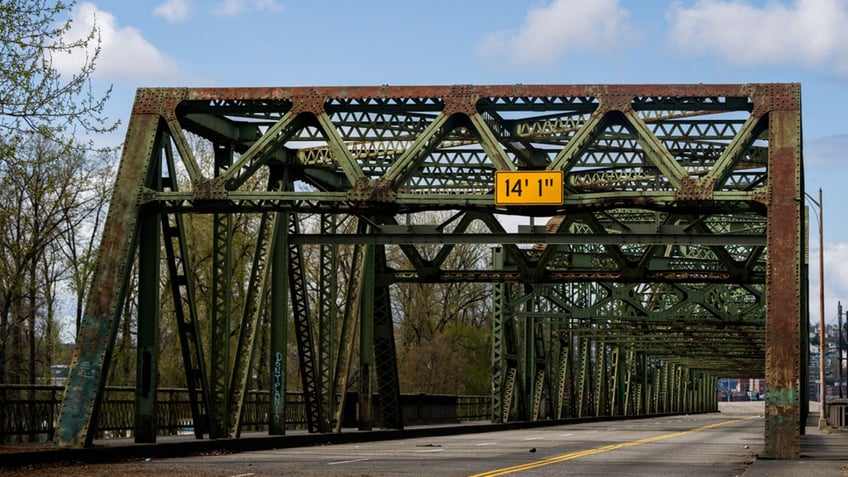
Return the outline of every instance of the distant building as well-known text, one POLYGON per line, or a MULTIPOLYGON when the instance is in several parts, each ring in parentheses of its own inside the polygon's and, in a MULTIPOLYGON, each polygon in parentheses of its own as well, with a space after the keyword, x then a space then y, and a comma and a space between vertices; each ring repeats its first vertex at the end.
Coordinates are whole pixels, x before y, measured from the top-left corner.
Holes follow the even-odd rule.
POLYGON ((50 385, 65 385, 69 372, 69 365, 50 365, 50 385))
POLYGON ((719 398, 723 401, 750 401, 763 400, 765 392, 765 379, 759 379, 721 378, 718 385, 719 389, 719 398))

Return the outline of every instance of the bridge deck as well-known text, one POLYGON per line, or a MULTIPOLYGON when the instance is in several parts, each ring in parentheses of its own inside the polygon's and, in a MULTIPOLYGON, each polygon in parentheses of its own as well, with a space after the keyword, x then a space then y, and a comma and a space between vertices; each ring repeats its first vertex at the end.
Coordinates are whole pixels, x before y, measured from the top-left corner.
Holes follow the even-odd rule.
MULTIPOLYGON (((540 449, 537 456, 511 454, 511 459, 524 459, 529 462, 544 461, 552 453, 560 452, 553 447, 544 455, 552 443, 548 440, 531 440, 523 434, 542 433, 560 429, 571 437, 581 433, 599 437, 581 438, 579 446, 594 448, 605 439, 602 432, 617 431, 625 445, 656 427, 664 429, 676 421, 685 422, 684 427, 702 426, 709 422, 730 422, 740 418, 750 420, 709 429, 720 434, 710 437, 710 445, 683 442, 671 444, 677 436, 670 437, 665 447, 654 449, 650 463, 653 473, 680 460, 692 463, 692 469, 711 469, 703 461, 713 454, 722 455, 725 462, 717 465, 729 465, 736 454, 752 456, 742 460, 744 477, 771 476, 827 476, 845 475, 844 468, 848 467, 848 432, 818 430, 818 414, 811 413, 806 424, 806 433, 801 439, 802 458, 797 460, 778 460, 755 458, 763 450, 761 402, 720 403, 719 414, 654 418, 635 421, 618 420, 604 424, 587 422, 553 427, 537 423, 533 426, 479 424, 475 425, 410 427, 403 431, 346 431, 341 434, 323 435, 308 434, 304 431, 291 431, 286 436, 270 437, 263 433, 247 433, 240 439, 205 440, 199 441, 190 436, 174 436, 161 438, 158 444, 135 444, 129 439, 98 439, 94 448, 34 450, 21 446, 14 448, 7 446, 0 451, 0 468, 11 475, 32 473, 34 464, 45 475, 113 475, 117 472, 149 471, 151 462, 155 462, 157 471, 182 476, 179 469, 190 468, 197 470, 213 464, 218 472, 230 471, 230 466, 256 462, 255 475, 262 475, 261 462, 270 459, 277 468, 293 460, 292 450, 286 451, 281 448, 308 447, 310 454, 342 456, 349 452, 372 453, 389 456, 395 453, 389 450, 403 445, 420 453, 426 450, 436 452, 449 451, 448 447, 461 447, 457 440, 468 438, 489 442, 495 439, 540 449), (675 456, 658 457, 658 450, 673 449, 675 456), (78 465, 65 465, 62 461, 76 461, 78 465), (432 442, 449 442, 454 444, 444 446, 432 442), (717 442, 723 443, 728 449, 719 448, 717 442), (504 432, 492 433, 495 428, 504 432)), ((449 462, 448 453, 435 456, 430 464, 438 467, 441 462, 449 462)), ((598 456, 599 461, 616 461, 610 450, 610 455, 598 456)), ((387 457, 376 466, 390 465, 394 457, 387 457)), ((628 452, 636 452, 637 447, 649 448, 640 444, 627 447, 628 452)), ((480 450, 467 459, 481 461, 480 450)), ((588 457, 576 465, 593 466, 588 457)), ((640 464, 629 462, 634 472, 640 464)), ((618 455, 626 460, 632 459, 630 455, 618 455)), ((478 442, 471 448, 484 449, 478 442)), ((581 450, 576 453, 590 455, 589 451, 581 450)), ((499 467, 493 462, 487 469, 499 467)))

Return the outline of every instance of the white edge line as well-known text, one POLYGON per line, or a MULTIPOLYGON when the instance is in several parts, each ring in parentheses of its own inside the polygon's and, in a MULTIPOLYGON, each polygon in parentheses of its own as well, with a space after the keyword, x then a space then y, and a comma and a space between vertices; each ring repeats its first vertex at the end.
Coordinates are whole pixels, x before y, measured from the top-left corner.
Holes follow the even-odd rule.
POLYGON ((441 452, 445 450, 442 448, 438 448, 440 449, 432 449, 418 450, 415 452, 420 453, 428 453, 441 452))
POLYGON ((485 442, 483 443, 479 443, 475 445, 477 446, 483 446, 494 445, 497 443, 495 442, 485 442))

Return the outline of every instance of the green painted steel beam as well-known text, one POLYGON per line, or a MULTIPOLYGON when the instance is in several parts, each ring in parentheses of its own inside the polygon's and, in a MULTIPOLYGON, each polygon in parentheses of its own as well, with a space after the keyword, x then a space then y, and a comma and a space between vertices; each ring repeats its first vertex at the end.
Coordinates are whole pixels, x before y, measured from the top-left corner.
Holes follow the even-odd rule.
MULTIPOLYGON (((339 278, 338 274, 339 256, 339 247, 334 245, 322 245, 319 250, 318 331, 318 377, 320 382, 322 403, 322 416, 325 422, 320 423, 323 429, 330 430, 331 424, 330 419, 334 417, 335 386, 334 379, 338 349, 338 300, 339 278)), ((339 227, 336 216, 331 214, 322 214, 320 218, 320 231, 325 234, 333 234, 337 232, 339 227)))
MULTIPOLYGON (((765 245, 765 236, 749 234, 660 234, 568 234, 532 233, 459 233, 455 234, 423 231, 395 232, 388 227, 384 226, 381 234, 302 234, 293 238, 295 243, 302 244, 432 244, 567 244, 579 245, 584 244, 609 245, 682 245, 723 246, 731 243, 737 246, 752 247, 765 245)), ((399 225, 396 229, 403 229, 404 225, 399 225)))
MULTIPOLYGON (((210 325, 210 367, 209 371, 210 395, 210 438, 223 438, 230 437, 229 422, 229 398, 231 363, 231 324, 233 309, 232 299, 233 295, 232 279, 233 273, 233 215, 220 213, 212 216, 212 278, 211 282, 212 304, 210 325)), ((225 144, 216 146, 214 153, 214 173, 216 178, 220 178, 228 169, 233 161, 234 151, 232 145, 225 144)))
POLYGON ((270 302, 270 363, 269 370, 270 374, 269 385, 269 435, 284 435, 286 430, 286 406, 287 360, 288 354, 287 337, 289 309, 288 291, 289 287, 289 246, 288 242, 290 217, 288 213, 280 213, 276 220, 278 224, 275 228, 275 235, 271 252, 271 284, 272 290, 270 302))
MULTIPOLYGON (((361 318, 361 304, 363 283, 366 277, 367 267, 363 266, 365 257, 365 246, 357 245, 353 247, 350 260, 349 275, 345 297, 346 306, 343 313, 339 339, 339 346, 333 379, 334 387, 332 395, 340 398, 334 407, 332 415, 335 422, 335 432, 341 432, 342 424, 342 414, 344 409, 349 387, 349 374, 352 364, 355 347, 354 343, 358 325, 361 318)), ((364 232, 368 229, 364 220, 359 220, 357 224, 357 231, 364 232)))
MULTIPOLYGON (((199 439, 208 434, 211 427, 209 417, 210 390, 208 382, 206 355, 203 350, 195 294, 195 287, 183 218, 181 214, 160 214, 164 241, 165 261, 167 265, 174 313, 177 325, 191 409, 191 413, 195 437, 199 439)), ((173 147, 164 147, 165 167, 160 178, 162 190, 179 190, 173 147)))
MULTIPOLYGON (((158 318, 160 303, 159 283, 161 271, 160 249, 161 245, 161 224, 158 216, 152 211, 142 208, 139 215, 140 237, 138 255, 138 316, 136 324, 136 369, 134 438, 136 443, 152 443, 156 441, 157 420, 156 415, 156 394, 158 379, 159 349, 159 322, 158 318)), ((167 159, 163 153, 163 144, 170 138, 160 131, 145 182, 149 186, 160 190, 162 183, 163 162, 167 159)))
POLYGON ((194 192, 186 191, 171 193, 148 191, 142 196, 145 202, 157 202, 164 208, 199 213, 223 212, 241 210, 255 212, 289 210, 316 213, 331 211, 346 213, 372 213, 393 210, 399 213, 439 209, 451 209, 472 210, 508 215, 549 217, 571 209, 593 210, 613 204, 619 205, 629 203, 634 207, 651 208, 672 212, 705 213, 762 213, 765 209, 758 201, 767 191, 759 188, 753 191, 728 191, 714 192, 711 202, 700 204, 681 204, 673 191, 645 192, 618 191, 614 192, 595 192, 565 195, 563 206, 495 206, 491 184, 485 190, 455 193, 435 187, 432 191, 412 192, 399 191, 390 194, 391 199, 362 202, 363 194, 357 190, 321 192, 234 191, 222 189, 216 190, 213 197, 204 188, 194 192))
MULTIPOLYGON (((304 259, 301 247, 289 240, 288 244, 289 290, 291 300, 295 337, 297 347, 299 368, 306 410, 307 424, 309 432, 317 432, 326 431, 322 410, 321 386, 319 382, 317 356, 313 331, 315 328, 310 311, 307 278, 304 259)), ((299 235, 299 217, 295 214, 289 214, 289 238, 299 235)))
MULTIPOLYGON (((492 350, 492 420, 499 423, 506 422, 504 408, 504 387, 506 371, 504 324, 507 313, 506 285, 500 282, 492 287, 492 350)), ((504 262, 504 253, 502 249, 496 247, 492 252, 492 263, 495 270, 502 269, 504 262)))
POLYGON ((239 436, 241 432, 241 426, 251 370, 256 348, 256 341, 268 296, 271 292, 270 283, 271 263, 276 235, 276 228, 287 226, 280 224, 278 214, 262 214, 258 227, 252 264, 248 281, 240 325, 238 327, 238 340, 235 350, 227 399, 229 412, 227 428, 230 435, 239 436))
POLYGON ((158 314, 160 301, 159 297, 160 263, 160 220, 155 214, 142 213, 138 270, 139 294, 138 317, 136 328, 136 380, 134 437, 136 443, 152 443, 156 441, 157 420, 156 413, 156 393, 158 377, 159 348, 158 344, 159 332, 158 314))
MULTIPOLYGON (((382 413, 382 427, 390 429, 403 429, 404 423, 400 397, 400 388, 394 330, 395 325, 392 315, 392 305, 389 284, 383 281, 376 281, 374 293, 373 350, 377 388, 380 398, 380 405, 382 413)), ((376 246, 374 252, 375 266, 375 276, 384 273, 387 267, 387 263, 385 247, 376 246)))
POLYGON ((105 384, 115 337, 122 314, 123 303, 126 297, 130 271, 138 240, 138 210, 140 206, 139 186, 144 185, 153 151, 159 120, 159 116, 135 111, 130 121, 119 170, 95 266, 97 273, 93 276, 83 317, 77 335, 77 342, 69 370, 69 377, 59 414, 55 440, 59 446, 90 446, 96 433, 95 425, 105 384))
POLYGON ((761 284, 765 282, 765 275, 761 272, 753 273, 744 279, 733 276, 730 272, 718 270, 707 271, 685 268, 677 270, 635 270, 630 274, 617 270, 601 270, 597 271, 588 269, 566 270, 545 270, 538 273, 531 271, 527 273, 513 270, 506 271, 490 270, 440 270, 436 273, 419 274, 415 271, 394 271, 389 273, 393 282, 439 283, 465 282, 500 283, 498 282, 521 283, 530 282, 548 284, 567 283, 594 283, 599 282, 628 284, 650 282, 675 284, 696 282, 706 284, 743 284, 748 283, 761 284))
POLYGON ((376 280, 375 273, 375 246, 369 245, 365 247, 362 263, 362 276, 359 303, 360 310, 359 333, 359 385, 358 430, 371 430, 373 425, 372 420, 372 385, 374 369, 374 315, 376 280))

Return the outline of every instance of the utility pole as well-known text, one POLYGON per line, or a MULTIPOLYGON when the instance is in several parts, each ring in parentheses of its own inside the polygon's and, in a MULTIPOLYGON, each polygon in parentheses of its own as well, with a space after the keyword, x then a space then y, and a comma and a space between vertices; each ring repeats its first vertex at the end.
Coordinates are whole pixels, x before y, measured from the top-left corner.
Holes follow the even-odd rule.
POLYGON ((837 335, 839 341, 836 342, 836 362, 839 363, 839 399, 843 399, 842 390, 842 321, 842 302, 838 301, 836 304, 836 321, 839 328, 837 335))
POLYGON ((820 306, 819 323, 819 353, 820 357, 819 368, 820 381, 819 385, 820 407, 820 416, 818 425, 819 429, 823 429, 827 426, 826 403, 826 387, 825 376, 826 334, 824 312, 824 261, 823 238, 823 198, 822 189, 819 187, 818 202, 809 194, 805 192, 805 195, 810 202, 815 205, 818 210, 816 217, 818 221, 819 245, 819 302, 820 306))
POLYGON ((818 202, 819 208, 819 264, 820 306, 820 348, 820 367, 821 389, 821 404, 819 424, 819 429, 827 428, 825 365, 826 342, 825 344, 826 334, 824 312, 824 261, 823 238, 823 198, 822 189, 819 187, 819 198, 818 202))

